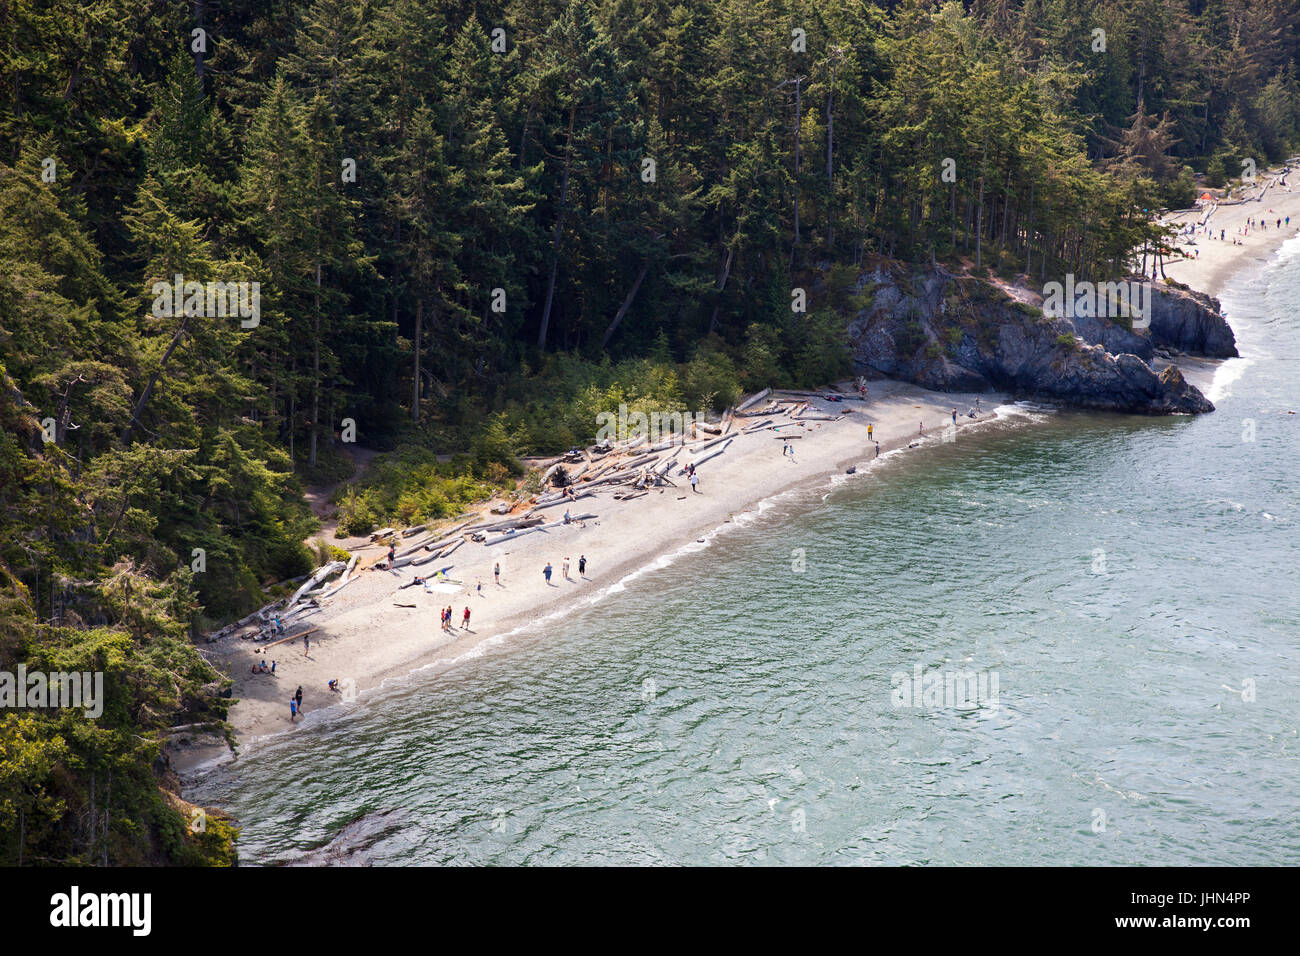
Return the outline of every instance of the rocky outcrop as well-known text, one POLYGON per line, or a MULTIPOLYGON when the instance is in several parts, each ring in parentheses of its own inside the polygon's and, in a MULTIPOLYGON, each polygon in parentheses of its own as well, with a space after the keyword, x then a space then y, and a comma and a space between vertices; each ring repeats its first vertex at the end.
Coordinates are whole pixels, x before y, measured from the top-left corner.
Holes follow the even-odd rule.
POLYGON ((1104 317, 1079 316, 1075 315, 1068 319, 1081 339, 1089 344, 1102 346, 1105 351, 1114 354, 1134 354, 1148 363, 1154 358, 1155 348, 1152 338, 1148 335, 1135 332, 1104 317))
MULTIPOLYGON (((1045 318, 1039 309, 1015 301, 987 282, 935 271, 912 277, 901 269, 881 269, 864 278, 863 287, 871 292, 871 305, 858 313, 848 327, 856 366, 941 391, 976 391, 997 389, 1085 408, 1151 414, 1212 412, 1214 406, 1173 367, 1158 375, 1139 353, 1111 353, 1101 344, 1087 344, 1069 320, 1045 318)), ((1103 341, 1128 342, 1100 326, 1089 330, 1103 341)))
POLYGON ((1155 344, 1191 354, 1217 358, 1238 357, 1234 333, 1222 315, 1219 300, 1180 286, 1156 286, 1151 302, 1150 335, 1155 344))

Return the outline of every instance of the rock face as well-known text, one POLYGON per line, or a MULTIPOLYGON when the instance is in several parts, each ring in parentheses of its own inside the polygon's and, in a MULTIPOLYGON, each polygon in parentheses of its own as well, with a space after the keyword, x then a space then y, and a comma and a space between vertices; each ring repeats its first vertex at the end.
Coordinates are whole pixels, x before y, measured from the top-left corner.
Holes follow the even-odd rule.
POLYGON ((1021 395, 1039 397, 1082 408, 1152 414, 1212 412, 1214 406, 1173 367, 1158 375, 1143 358, 1153 355, 1151 341, 1102 319, 1086 329, 1099 343, 1089 345, 1069 320, 1044 318, 1040 310, 1014 301, 987 282, 937 271, 912 276, 900 269, 887 272, 881 269, 863 279, 872 294, 871 306, 859 312, 848 328, 856 365, 940 391, 1006 390, 1021 395), (1105 344, 1145 346, 1140 354, 1108 352, 1105 344))
POLYGON ((1088 344, 1102 346, 1105 351, 1114 354, 1134 354, 1148 363, 1154 358, 1155 348, 1151 336, 1132 331, 1106 318, 1082 316, 1072 316, 1067 319, 1073 326, 1077 334, 1088 344))
POLYGON ((1238 357, 1234 334, 1222 315, 1219 300, 1183 287, 1164 287, 1157 287, 1151 301, 1150 331, 1153 342, 1187 353, 1217 358, 1238 357))

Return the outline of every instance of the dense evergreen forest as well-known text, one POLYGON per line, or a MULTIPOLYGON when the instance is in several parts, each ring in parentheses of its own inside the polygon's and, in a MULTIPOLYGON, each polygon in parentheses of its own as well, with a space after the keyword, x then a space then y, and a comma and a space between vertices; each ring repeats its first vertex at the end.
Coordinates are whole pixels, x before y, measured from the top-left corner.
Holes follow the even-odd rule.
POLYGON ((849 371, 842 335, 858 275, 881 258, 1043 279, 1123 274, 1132 249, 1155 235, 1154 210, 1190 205, 1201 173, 1212 187, 1286 154, 1300 129, 1300 0, 999 0, 875 3, 846 0, 192 0, 0 0, 0 668, 103 671, 108 705, 98 720, 67 709, 0 712, 0 864, 230 862, 231 828, 219 819, 195 828, 157 761, 167 727, 223 720, 222 682, 190 643, 200 629, 258 606, 270 585, 311 570, 313 522, 301 488, 351 474, 342 438, 392 453, 389 464, 343 498, 343 529, 361 533, 382 520, 444 517, 514 479, 520 454, 558 451, 593 435, 596 412, 627 402, 669 410, 727 406, 747 387, 821 384, 849 371), (158 312, 156 282, 259 283, 258 321, 158 312), (807 311, 791 310, 794 288, 808 290, 807 311))

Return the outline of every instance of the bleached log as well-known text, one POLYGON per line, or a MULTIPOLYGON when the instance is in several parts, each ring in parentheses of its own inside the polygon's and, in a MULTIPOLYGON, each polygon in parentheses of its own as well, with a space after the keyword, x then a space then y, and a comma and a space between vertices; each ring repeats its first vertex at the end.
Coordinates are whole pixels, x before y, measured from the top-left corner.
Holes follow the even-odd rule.
POLYGON ((586 497, 593 497, 595 493, 589 490, 585 490, 579 493, 575 493, 572 498, 565 496, 559 499, 543 504, 539 503, 534 510, 539 511, 548 509, 567 502, 579 500, 586 497))
MULTIPOLYGON (((725 445, 718 449, 701 458, 694 460, 691 464, 697 469, 704 463, 724 453, 734 439, 729 439, 725 445)), ((678 476, 686 474, 685 466, 677 471, 678 476)))
POLYGON ((297 603, 305 593, 314 588, 334 573, 345 568, 344 563, 337 561, 331 561, 317 570, 307 582, 302 585, 289 602, 290 606, 297 603))
POLYGON ((709 440, 688 449, 692 454, 698 454, 723 442, 732 440, 726 436, 720 436, 720 437, 709 440))
POLYGON ((770 395, 772 390, 769 387, 754 395, 749 398, 736 407, 736 413, 739 413, 752 406, 770 395))
POLYGON ((325 599, 333 596, 353 581, 357 579, 351 578, 352 579, 342 580, 332 588, 326 591, 320 595, 321 599, 325 599))

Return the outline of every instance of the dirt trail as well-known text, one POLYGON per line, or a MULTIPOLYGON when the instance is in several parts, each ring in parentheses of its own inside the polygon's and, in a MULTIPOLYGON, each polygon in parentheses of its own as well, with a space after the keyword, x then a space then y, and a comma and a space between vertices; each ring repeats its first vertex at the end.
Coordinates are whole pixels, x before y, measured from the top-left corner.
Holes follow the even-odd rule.
POLYGON ((329 500, 335 491, 344 484, 359 480, 364 476, 371 462, 380 452, 376 450, 357 446, 344 445, 342 451, 352 462, 355 470, 349 478, 328 484, 312 486, 305 489, 304 497, 313 513, 321 521, 320 530, 309 537, 306 543, 310 545, 312 539, 321 538, 340 547, 351 548, 365 543, 368 539, 363 537, 340 539, 334 537, 338 522, 338 507, 329 500))

